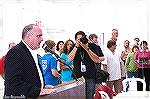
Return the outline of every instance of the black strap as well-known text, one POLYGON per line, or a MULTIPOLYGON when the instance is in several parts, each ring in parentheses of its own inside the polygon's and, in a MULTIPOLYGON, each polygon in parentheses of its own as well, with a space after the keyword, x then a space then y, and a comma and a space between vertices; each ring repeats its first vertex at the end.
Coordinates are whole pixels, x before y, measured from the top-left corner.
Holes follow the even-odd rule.
POLYGON ((42 57, 38 54, 37 53, 37 58, 39 67, 41 71, 43 79, 43 85, 44 83, 43 89, 45 86, 45 81, 42 68, 40 62, 42 57))
POLYGON ((84 57, 84 53, 80 52, 80 54, 82 62, 83 62, 84 57))

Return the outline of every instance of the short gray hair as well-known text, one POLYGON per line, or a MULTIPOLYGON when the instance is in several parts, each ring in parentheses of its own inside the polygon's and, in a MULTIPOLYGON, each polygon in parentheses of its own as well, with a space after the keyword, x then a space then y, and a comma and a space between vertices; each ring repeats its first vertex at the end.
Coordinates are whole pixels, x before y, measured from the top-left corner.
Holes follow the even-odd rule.
POLYGON ((28 33, 29 32, 34 28, 32 27, 36 25, 34 24, 30 24, 26 26, 25 26, 22 32, 22 39, 24 39, 24 38, 28 33))

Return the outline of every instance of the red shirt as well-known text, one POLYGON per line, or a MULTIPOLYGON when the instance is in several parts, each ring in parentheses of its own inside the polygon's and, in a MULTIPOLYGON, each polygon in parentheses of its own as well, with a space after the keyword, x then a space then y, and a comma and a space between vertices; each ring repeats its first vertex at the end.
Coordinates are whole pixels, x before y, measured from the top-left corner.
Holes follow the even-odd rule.
POLYGON ((136 53, 135 57, 135 61, 137 64, 139 69, 140 68, 150 68, 150 51, 146 50, 148 51, 144 51, 140 50, 136 53))
POLYGON ((3 56, 0 60, 0 76, 1 74, 4 79, 4 64, 5 56, 3 56))

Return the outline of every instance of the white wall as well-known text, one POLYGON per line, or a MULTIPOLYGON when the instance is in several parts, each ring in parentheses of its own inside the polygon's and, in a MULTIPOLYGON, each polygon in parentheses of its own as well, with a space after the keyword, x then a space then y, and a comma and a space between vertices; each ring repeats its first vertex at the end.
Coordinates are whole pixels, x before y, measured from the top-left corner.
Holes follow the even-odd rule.
POLYGON ((149 28, 150 17, 149 16, 150 6, 149 0, 70 0, 72 1, 64 0, 2 0, 2 8, 1 12, 0 12, 2 16, 0 17, 2 21, 0 21, 2 25, 0 25, 2 30, 1 31, 2 33, 0 50, 1 48, 0 56, 7 52, 8 44, 13 41, 17 44, 21 39, 21 33, 24 26, 31 23, 35 23, 37 21, 41 21, 42 23, 44 36, 45 40, 48 39, 52 39, 56 41, 61 40, 74 39, 74 35, 77 31, 82 30, 88 34, 91 33, 95 33, 99 35, 104 32, 105 38, 105 44, 110 37, 112 28, 117 28, 119 31, 119 38, 122 42, 126 39, 133 41, 134 37, 138 37, 142 40, 150 41, 149 28))

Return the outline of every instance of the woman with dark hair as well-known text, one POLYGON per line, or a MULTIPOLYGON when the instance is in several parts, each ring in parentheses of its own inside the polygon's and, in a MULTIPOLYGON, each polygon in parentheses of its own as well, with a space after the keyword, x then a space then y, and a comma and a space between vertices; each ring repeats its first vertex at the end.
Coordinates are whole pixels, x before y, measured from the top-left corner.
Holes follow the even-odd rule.
POLYGON ((127 77, 130 78, 135 77, 133 78, 137 78, 137 65, 135 63, 135 54, 139 49, 139 47, 135 45, 134 45, 132 49, 132 52, 129 53, 126 60, 125 65, 127 73, 127 77))
MULTIPOLYGON (((75 45, 73 41, 69 39, 69 40, 66 41, 64 45, 62 54, 59 56, 63 59, 61 60, 65 60, 63 61, 73 69, 73 61, 70 61, 69 63, 68 58, 68 54, 71 52, 74 47, 74 45, 75 45)), ((67 82, 73 80, 72 72, 69 67, 64 65, 65 64, 60 63, 60 69, 62 70, 61 73, 61 81, 62 83, 67 82)))
POLYGON ((63 41, 58 41, 57 45, 56 45, 56 51, 58 51, 56 52, 58 54, 60 55, 62 52, 63 51, 64 42, 63 41), (58 53, 57 52, 58 52, 58 53))
MULTIPOLYGON (((63 50, 64 42, 65 41, 58 41, 58 43, 56 45, 56 54, 58 54, 60 56, 63 50)), ((61 73, 60 66, 60 64, 58 60, 57 68, 59 73, 61 73)), ((60 80, 59 83, 61 83, 60 80)))
MULTIPOLYGON (((150 83, 150 51, 148 49, 148 43, 146 41, 142 41, 140 45, 140 50, 136 53, 135 60, 137 64, 138 68, 138 78, 144 79, 145 77, 146 87, 146 91, 150 91, 150 87, 149 89, 150 83)), ((138 91, 141 91, 142 89, 142 84, 140 83, 138 83, 138 91)))
POLYGON ((134 38, 134 45, 135 45, 139 47, 140 46, 139 41, 140 43, 140 39, 138 38, 134 38))

